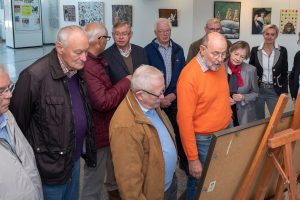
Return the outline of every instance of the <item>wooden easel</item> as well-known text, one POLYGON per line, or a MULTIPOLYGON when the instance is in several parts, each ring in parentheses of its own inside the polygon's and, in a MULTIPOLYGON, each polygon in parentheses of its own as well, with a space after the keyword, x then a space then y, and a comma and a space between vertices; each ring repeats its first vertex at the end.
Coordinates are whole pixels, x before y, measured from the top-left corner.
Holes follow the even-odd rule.
POLYGON ((255 198, 257 200, 263 200, 267 191, 267 187, 270 182, 273 173, 276 169, 280 175, 278 179, 274 199, 279 200, 283 199, 284 188, 288 188, 289 200, 297 200, 298 194, 296 183, 296 177, 292 159, 294 142, 300 139, 300 94, 297 100, 291 126, 291 128, 284 130, 280 132, 276 132, 276 129, 288 100, 288 95, 282 94, 279 99, 269 123, 248 172, 245 177, 243 183, 234 199, 237 200, 245 200, 249 198, 250 187, 251 187, 263 166, 262 166, 265 155, 268 155, 265 167, 263 173, 262 181, 259 184, 258 191, 255 198))

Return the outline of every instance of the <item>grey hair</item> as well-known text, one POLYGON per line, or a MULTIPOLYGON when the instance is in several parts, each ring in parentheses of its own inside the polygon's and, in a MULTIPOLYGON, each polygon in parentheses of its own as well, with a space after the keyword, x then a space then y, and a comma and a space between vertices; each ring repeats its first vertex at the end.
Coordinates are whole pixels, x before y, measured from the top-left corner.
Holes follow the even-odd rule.
POLYGON ((131 83, 131 87, 132 91, 136 92, 140 90, 148 90, 149 88, 149 86, 153 80, 162 79, 164 79, 164 76, 162 72, 156 68, 152 66, 148 65, 142 65, 136 69, 132 76, 131 83))
POLYGON ((274 29, 276 32, 277 37, 279 32, 279 31, 278 27, 274 24, 267 24, 269 25, 265 25, 263 28, 262 33, 264 34, 267 30, 268 29, 274 29))
POLYGON ((75 31, 83 31, 81 27, 74 25, 70 25, 72 26, 66 26, 62 28, 58 31, 57 36, 56 42, 61 42, 63 47, 67 47, 68 43, 68 39, 72 32, 75 31))
POLYGON ((154 27, 155 32, 157 32, 157 28, 159 24, 167 24, 171 30, 172 28, 172 26, 170 20, 166 18, 160 18, 155 22, 154 27))
POLYGON ((93 28, 88 28, 88 23, 84 28, 84 30, 88 38, 89 42, 90 43, 94 41, 97 37, 105 35, 107 32, 107 30, 104 25, 96 22, 91 22, 96 24, 95 25, 93 28))
POLYGON ((209 24, 217 24, 215 23, 221 24, 219 19, 217 18, 210 18, 212 19, 208 19, 206 23, 206 27, 208 27, 209 24))

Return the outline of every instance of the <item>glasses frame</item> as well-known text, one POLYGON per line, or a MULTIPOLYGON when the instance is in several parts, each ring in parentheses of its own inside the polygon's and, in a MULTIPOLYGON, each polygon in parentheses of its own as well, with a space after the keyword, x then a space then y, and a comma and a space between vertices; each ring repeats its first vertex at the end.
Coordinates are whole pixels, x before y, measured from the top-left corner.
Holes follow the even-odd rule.
POLYGON ((15 84, 13 83, 12 83, 2 91, 0 93, 0 97, 2 97, 10 91, 12 93, 15 88, 15 84))
POLYGON ((200 45, 206 48, 207 51, 208 49, 208 52, 212 54, 214 58, 217 58, 221 56, 221 58, 225 59, 227 55, 227 51, 225 52, 211 52, 206 45, 200 45))
POLYGON ((131 36, 129 35, 133 32, 132 31, 128 32, 127 31, 125 32, 112 32, 113 35, 117 37, 122 37, 120 36, 125 37, 131 36))
POLYGON ((140 90, 146 93, 156 97, 159 98, 163 95, 164 95, 165 90, 164 92, 164 90, 159 93, 161 94, 157 95, 155 94, 143 89, 140 90))
POLYGON ((105 38, 108 42, 111 38, 111 36, 99 36, 98 39, 99 41, 101 38, 105 38))

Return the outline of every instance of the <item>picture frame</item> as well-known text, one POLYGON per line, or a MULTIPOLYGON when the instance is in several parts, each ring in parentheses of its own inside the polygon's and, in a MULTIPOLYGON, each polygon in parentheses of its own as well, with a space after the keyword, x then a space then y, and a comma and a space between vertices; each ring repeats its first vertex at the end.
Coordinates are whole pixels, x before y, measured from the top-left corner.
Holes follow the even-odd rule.
POLYGON ((262 7, 258 8, 253 8, 252 15, 252 34, 262 34, 263 27, 268 24, 271 24, 271 18, 272 8, 262 7))
POLYGON ((177 9, 159 9, 159 18, 165 18, 169 19, 171 24, 172 24, 173 27, 177 27, 178 25, 178 18, 177 20, 178 14, 177 9))
POLYGON ((132 27, 132 5, 112 5, 112 23, 113 25, 119 22, 121 22, 125 21, 130 23, 132 27))
POLYGON ((214 17, 219 19, 221 24, 221 34, 222 34, 228 39, 239 39, 240 35, 240 18, 241 6, 241 2, 233 2, 219 1, 215 1, 214 4, 214 17))

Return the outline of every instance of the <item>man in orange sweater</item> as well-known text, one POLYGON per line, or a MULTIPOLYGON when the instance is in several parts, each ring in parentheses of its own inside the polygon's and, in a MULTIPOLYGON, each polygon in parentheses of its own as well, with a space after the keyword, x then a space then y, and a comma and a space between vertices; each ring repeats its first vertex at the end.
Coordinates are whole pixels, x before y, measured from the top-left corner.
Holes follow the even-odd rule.
POLYGON ((189 64, 184 67, 179 78, 177 88, 178 110, 177 119, 180 131, 180 134, 184 150, 188 160, 189 170, 189 174, 187 185, 187 199, 195 199, 196 191, 198 183, 206 157, 212 137, 212 133, 225 129, 231 125, 231 111, 230 104, 234 102, 229 95, 229 87, 227 81, 227 76, 223 62, 226 56, 227 43, 225 38, 219 33, 214 32, 207 35, 203 38, 203 42, 200 46, 200 51, 197 56, 193 58, 189 64))

